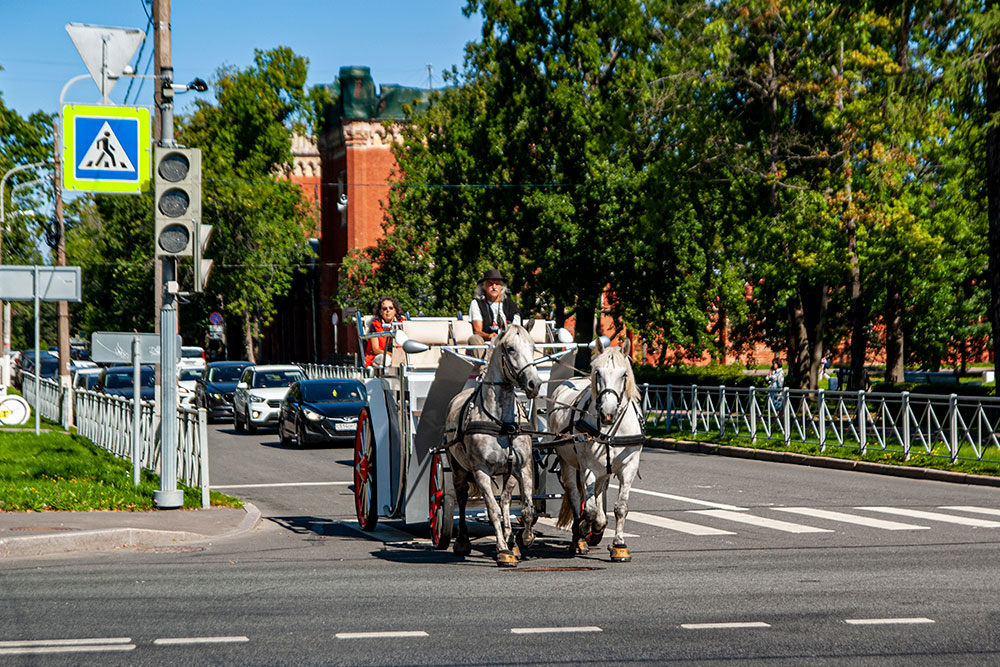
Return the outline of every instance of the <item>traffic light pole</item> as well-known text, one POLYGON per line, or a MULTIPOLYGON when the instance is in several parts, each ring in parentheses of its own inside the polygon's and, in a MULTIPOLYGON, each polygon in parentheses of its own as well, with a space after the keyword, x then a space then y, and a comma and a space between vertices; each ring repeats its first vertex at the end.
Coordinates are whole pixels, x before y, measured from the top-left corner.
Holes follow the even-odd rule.
MULTIPOLYGON (((176 336, 178 329, 176 260, 172 257, 159 257, 163 281, 156 286, 162 297, 162 303, 159 313, 161 358, 160 369, 160 405, 161 489, 154 492, 154 502, 159 509, 175 509, 183 506, 183 491, 177 489, 177 459, 178 437, 177 420, 178 402, 176 362, 178 354, 176 336)), ((159 88, 160 135, 159 146, 174 147, 172 72, 172 61, 170 31, 170 0, 153 0, 154 40, 159 88)))

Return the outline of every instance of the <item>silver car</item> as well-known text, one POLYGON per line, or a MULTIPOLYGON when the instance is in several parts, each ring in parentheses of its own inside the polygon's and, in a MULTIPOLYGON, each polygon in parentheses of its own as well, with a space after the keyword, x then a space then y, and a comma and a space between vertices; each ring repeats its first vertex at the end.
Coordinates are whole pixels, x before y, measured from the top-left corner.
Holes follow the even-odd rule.
POLYGON ((258 428, 277 426, 281 405, 291 385, 306 378, 302 370, 296 365, 260 365, 247 367, 243 373, 233 395, 234 424, 236 431, 254 433, 258 428))

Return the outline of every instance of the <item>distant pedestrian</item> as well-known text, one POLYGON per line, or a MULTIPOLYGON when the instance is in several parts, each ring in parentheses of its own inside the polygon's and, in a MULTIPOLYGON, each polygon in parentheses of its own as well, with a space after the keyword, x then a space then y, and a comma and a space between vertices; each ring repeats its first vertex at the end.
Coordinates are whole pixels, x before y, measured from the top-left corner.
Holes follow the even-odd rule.
POLYGON ((831 365, 829 354, 829 352, 822 357, 821 362, 821 379, 827 379, 830 377, 829 372, 831 365))
POLYGON ((783 402, 783 388, 785 376, 779 358, 775 357, 772 363, 771 370, 766 379, 768 384, 769 394, 769 401, 773 404, 776 411, 781 410, 783 402))

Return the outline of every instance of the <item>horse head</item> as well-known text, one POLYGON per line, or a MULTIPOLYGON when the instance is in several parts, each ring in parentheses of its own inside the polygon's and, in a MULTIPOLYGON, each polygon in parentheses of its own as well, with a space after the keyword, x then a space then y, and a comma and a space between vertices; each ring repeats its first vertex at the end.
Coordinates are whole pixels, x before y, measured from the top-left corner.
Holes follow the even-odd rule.
POLYGON ((532 338, 522 326, 514 324, 508 324, 497 339, 491 352, 488 364, 499 363, 500 370, 505 380, 520 388, 531 398, 536 397, 542 384, 534 362, 534 343, 532 338))
POLYGON ((630 342, 627 338, 621 348, 604 347, 599 338, 594 346, 597 354, 592 361, 591 390, 596 406, 599 422, 604 425, 611 425, 625 408, 629 401, 638 400, 639 396, 630 361, 630 342))

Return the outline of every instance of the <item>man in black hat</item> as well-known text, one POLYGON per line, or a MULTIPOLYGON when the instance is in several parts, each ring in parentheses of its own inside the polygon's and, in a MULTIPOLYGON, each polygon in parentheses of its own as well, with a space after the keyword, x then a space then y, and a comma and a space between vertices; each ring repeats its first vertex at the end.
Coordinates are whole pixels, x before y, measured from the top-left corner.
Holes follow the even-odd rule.
POLYGON ((519 308, 507 292, 506 280, 498 269, 489 269, 483 275, 477 286, 476 295, 471 304, 469 314, 474 334, 469 338, 469 344, 476 345, 483 344, 495 338, 499 333, 501 324, 521 324, 522 320, 519 308))

